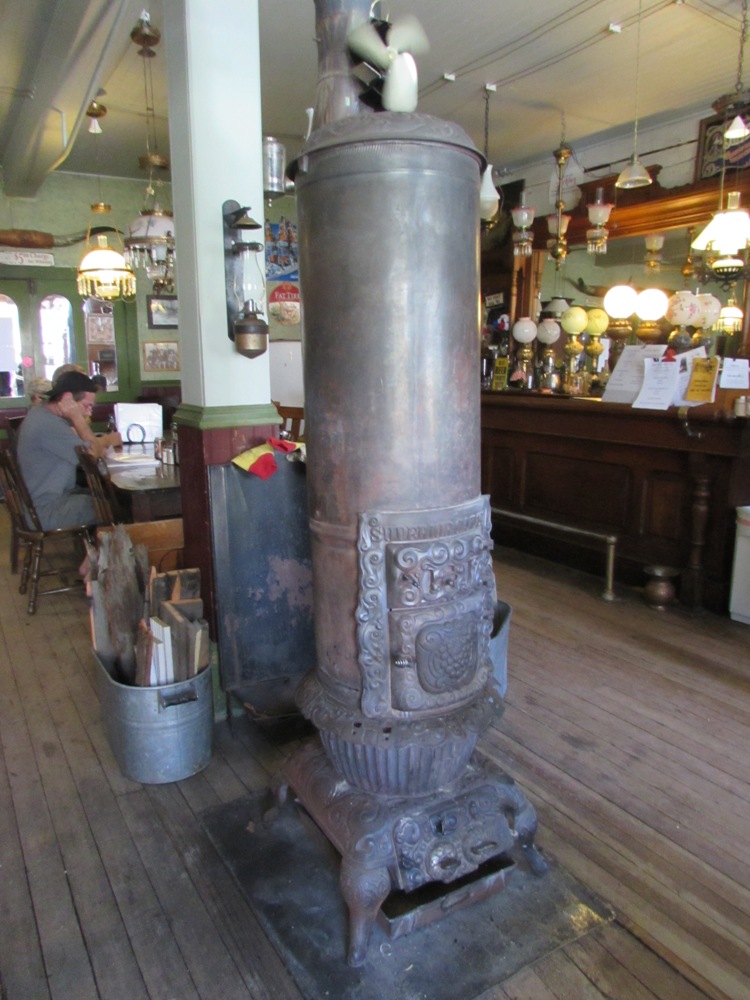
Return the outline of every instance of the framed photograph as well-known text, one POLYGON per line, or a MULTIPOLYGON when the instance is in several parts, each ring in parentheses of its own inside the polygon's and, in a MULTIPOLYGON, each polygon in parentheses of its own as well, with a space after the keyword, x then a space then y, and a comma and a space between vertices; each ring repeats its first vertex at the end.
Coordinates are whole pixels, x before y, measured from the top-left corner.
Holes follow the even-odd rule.
POLYGON ((177 341, 161 341, 157 342, 143 342, 143 372, 175 373, 180 371, 179 345, 177 341))
MULTIPOLYGON (((720 176, 724 163, 728 169, 744 169, 750 166, 750 137, 725 147, 724 138, 724 131, 728 124, 725 114, 717 114, 702 120, 700 124, 696 160, 695 177, 696 181, 720 176)), ((740 109, 743 117, 750 111, 750 104, 740 109)))
POLYGON ((178 328, 178 300, 176 296, 146 296, 148 328, 153 329, 178 328))

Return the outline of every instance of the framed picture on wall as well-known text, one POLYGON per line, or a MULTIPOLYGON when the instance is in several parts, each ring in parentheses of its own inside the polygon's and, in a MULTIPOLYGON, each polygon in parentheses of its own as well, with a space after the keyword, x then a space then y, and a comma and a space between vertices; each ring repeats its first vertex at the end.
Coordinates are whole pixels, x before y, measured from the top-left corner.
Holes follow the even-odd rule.
MULTIPOLYGON (((729 123, 725 115, 719 114, 703 119, 700 123, 695 172, 696 181, 720 176, 724 163, 728 169, 744 169, 750 166, 750 137, 725 147, 724 132, 729 123)), ((740 110, 744 118, 750 110, 750 104, 740 110)))
POLYGON ((178 300, 176 296, 161 295, 163 296, 147 296, 147 322, 150 329, 178 328, 178 300))
POLYGON ((179 345, 177 341, 161 341, 157 342, 146 342, 142 344, 143 356, 143 372, 148 373, 174 373, 180 371, 179 345))

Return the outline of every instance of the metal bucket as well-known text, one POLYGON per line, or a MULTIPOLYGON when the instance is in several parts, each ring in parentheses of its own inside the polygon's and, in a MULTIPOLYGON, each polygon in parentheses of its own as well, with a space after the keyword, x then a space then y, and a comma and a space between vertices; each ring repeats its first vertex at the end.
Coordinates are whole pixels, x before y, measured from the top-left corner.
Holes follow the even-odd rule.
POLYGON ((149 687, 139 687, 121 684, 113 678, 107 667, 99 658, 98 683, 103 725, 115 759, 126 777, 145 784, 159 784, 181 780, 201 771, 210 762, 213 722, 212 683, 210 666, 188 681, 149 687))

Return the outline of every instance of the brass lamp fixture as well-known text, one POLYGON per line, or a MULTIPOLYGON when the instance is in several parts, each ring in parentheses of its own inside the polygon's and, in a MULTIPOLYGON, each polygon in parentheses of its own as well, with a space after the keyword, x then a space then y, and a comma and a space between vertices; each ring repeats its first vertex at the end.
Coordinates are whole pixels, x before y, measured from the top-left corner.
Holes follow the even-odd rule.
POLYGON ((524 187, 519 205, 510 211, 515 229, 512 235, 514 256, 531 256, 533 247, 533 233, 531 229, 535 216, 535 207, 526 205, 526 191, 524 187))
POLYGON ((656 288, 648 288, 638 293, 635 304, 635 312, 639 320, 636 332, 637 339, 644 343, 648 344, 659 343, 665 336, 659 322, 665 315, 668 303, 668 298, 665 292, 656 288))
POLYGON ((592 228, 588 229, 586 233, 587 243, 587 252, 592 255, 603 254, 607 253, 608 231, 605 226, 609 220, 613 205, 604 202, 603 193, 603 188, 597 187, 594 202, 587 206, 589 222, 592 228))
POLYGON ((595 307, 588 310, 588 318, 584 332, 588 337, 588 341, 585 347, 585 353, 589 363, 590 373, 589 384, 590 386, 592 378, 597 378, 600 382, 604 380, 600 371, 600 359, 605 349, 601 341, 602 336, 606 333, 609 323, 609 317, 603 308, 595 307))
POLYGON ((556 263, 556 267, 559 271, 566 258, 568 250, 566 238, 566 231, 571 217, 563 212, 565 206, 563 196, 563 179, 566 167, 572 153, 572 148, 563 140, 560 145, 554 152, 554 156, 557 167, 558 177, 557 198, 555 204, 556 214, 547 217, 547 223, 551 238, 547 241, 547 247, 551 257, 556 263))
POLYGON ((564 349, 566 360, 565 389, 575 395, 582 395, 585 380, 578 369, 580 357, 584 350, 584 345, 579 339, 588 324, 588 315, 585 309, 579 306, 571 306, 563 314, 560 320, 560 324, 567 335, 567 339, 564 349))
POLYGON ((644 260, 644 264, 647 271, 652 271, 657 272, 661 270, 662 259, 662 252, 665 240, 665 236, 663 232, 648 233, 644 238, 646 252, 644 260))
POLYGON ((175 294, 175 226, 170 212, 163 209, 156 197, 155 174, 169 169, 169 159, 159 152, 157 134, 153 87, 152 62, 156 55, 154 47, 160 42, 160 32, 151 22, 150 16, 145 9, 129 36, 138 47, 138 54, 143 61, 146 133, 146 153, 138 159, 140 167, 149 173, 143 207, 138 218, 131 222, 124 244, 126 262, 133 268, 142 268, 153 283, 153 294, 175 294))
POLYGON ((635 312, 637 293, 630 285, 618 285, 611 287, 604 297, 603 306, 609 318, 607 333, 610 340, 610 371, 615 366, 624 348, 626 342, 630 337, 633 331, 632 318, 635 312))

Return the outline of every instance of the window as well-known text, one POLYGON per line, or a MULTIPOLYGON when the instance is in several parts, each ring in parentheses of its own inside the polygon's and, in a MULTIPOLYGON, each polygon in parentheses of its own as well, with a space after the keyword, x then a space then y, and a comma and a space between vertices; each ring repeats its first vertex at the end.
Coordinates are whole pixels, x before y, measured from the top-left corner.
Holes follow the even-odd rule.
POLYGON ((72 321, 72 306, 68 299, 58 294, 46 295, 41 301, 39 308, 39 323, 43 364, 43 377, 51 380, 56 369, 64 364, 75 363, 75 354, 72 321))
POLYGON ((19 396, 23 395, 23 372, 19 314, 17 304, 8 296, 0 293, 0 396, 5 397, 19 396))

